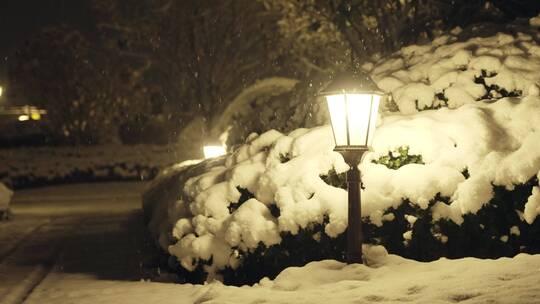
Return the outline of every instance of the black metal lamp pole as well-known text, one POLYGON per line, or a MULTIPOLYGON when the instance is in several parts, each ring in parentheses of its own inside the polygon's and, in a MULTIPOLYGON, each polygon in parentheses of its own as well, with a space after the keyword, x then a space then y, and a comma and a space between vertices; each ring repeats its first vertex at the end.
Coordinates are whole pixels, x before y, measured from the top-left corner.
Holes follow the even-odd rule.
POLYGON ((361 215, 361 175, 358 166, 364 153, 368 150, 366 149, 343 149, 337 148, 336 151, 343 155, 345 161, 349 166, 350 168, 346 176, 348 191, 348 217, 346 261, 348 264, 355 263, 362 263, 362 247, 363 239, 361 215))

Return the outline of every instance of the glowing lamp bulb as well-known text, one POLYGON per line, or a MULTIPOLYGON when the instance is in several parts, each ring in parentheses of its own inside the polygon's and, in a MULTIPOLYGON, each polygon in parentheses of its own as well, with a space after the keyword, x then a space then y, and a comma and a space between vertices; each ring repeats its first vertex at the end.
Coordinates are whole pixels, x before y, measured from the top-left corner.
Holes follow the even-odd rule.
POLYGON ((18 116, 18 121, 27 121, 31 118, 27 115, 22 115, 18 116))
POLYGON ((207 145, 203 147, 203 150, 205 159, 213 158, 221 156, 226 154, 226 150, 225 147, 217 145, 207 145))
POLYGON ((355 94, 339 94, 326 96, 328 106, 330 114, 332 127, 333 128, 336 146, 341 147, 370 147, 375 129, 380 99, 380 95, 376 94, 367 93, 355 94))
POLYGON ((344 72, 337 76, 332 80, 320 94, 326 98, 330 116, 330 120, 334 136, 336 146, 335 151, 358 150, 368 150, 372 143, 374 134, 380 101, 384 93, 380 92, 377 86, 368 75, 358 72, 359 73, 344 72))

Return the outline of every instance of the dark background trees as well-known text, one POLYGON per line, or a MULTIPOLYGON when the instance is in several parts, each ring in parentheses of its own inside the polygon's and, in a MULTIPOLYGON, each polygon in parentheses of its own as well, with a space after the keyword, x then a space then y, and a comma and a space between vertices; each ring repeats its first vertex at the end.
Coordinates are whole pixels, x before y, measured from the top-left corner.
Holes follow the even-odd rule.
MULTIPOLYGON (((279 33, 276 29, 277 14, 265 10, 259 2, 238 0, 218 1, 173 1, 155 0, 115 2, 96 0, 91 3, 96 24, 93 35, 87 35, 66 26, 56 26, 45 29, 27 40, 18 50, 10 62, 10 78, 17 86, 25 88, 25 101, 44 107, 50 112, 51 129, 58 136, 76 143, 92 143, 112 141, 117 133, 126 141, 136 142, 135 136, 143 134, 152 122, 160 124, 163 128, 154 130, 165 134, 165 141, 173 140, 179 129, 195 117, 203 117, 207 123, 240 91, 257 80, 284 70, 278 44, 279 33)), ((146 132, 151 139, 156 137, 155 132, 146 132)))
POLYGON ((456 26, 464 27, 477 22, 504 22, 516 18, 536 15, 540 10, 540 2, 520 0, 304 0, 225 0, 221 1, 203 0, 133 0, 119 1, 94 0, 84 2, 88 7, 87 25, 82 29, 74 25, 52 25, 27 38, 8 61, 10 81, 23 91, 26 102, 46 108, 49 112, 50 132, 66 142, 91 144, 122 140, 127 143, 148 142, 166 143, 176 140, 180 131, 194 119, 201 119, 205 134, 228 104, 244 89, 260 80, 274 76, 294 78, 301 80, 293 95, 308 99, 322 80, 327 79, 336 71, 346 68, 358 68, 372 56, 385 55, 405 45, 426 42, 439 34, 456 26))
POLYGON ((310 0, 302 1, 280 0, 261 0, 269 10, 280 12, 282 18, 279 23, 286 44, 293 46, 296 51, 295 55, 302 57, 301 61, 307 63, 308 68, 312 63, 318 64, 318 71, 335 68, 343 63, 350 64, 350 59, 359 65, 374 54, 386 54, 396 50, 405 45, 427 42, 442 32, 458 26, 463 27, 480 22, 491 22, 504 23, 519 17, 531 17, 537 15, 540 10, 540 2, 527 0, 457 0, 453 1, 437 0, 310 0), (322 47, 325 51, 323 57, 318 47, 322 47))
POLYGON ((183 1, 158 0, 154 1, 126 1, 113 3, 97 0, 95 4, 101 20, 99 27, 103 38, 108 46, 116 55, 148 67, 142 80, 154 83, 160 87, 160 95, 157 100, 157 106, 167 110, 169 114, 167 118, 180 124, 184 124, 194 117, 202 117, 208 123, 246 86, 261 78, 269 76, 284 70, 279 62, 280 56, 276 26, 277 14, 264 10, 261 4, 255 1, 234 0, 216 1, 199 1, 195 0, 183 1))

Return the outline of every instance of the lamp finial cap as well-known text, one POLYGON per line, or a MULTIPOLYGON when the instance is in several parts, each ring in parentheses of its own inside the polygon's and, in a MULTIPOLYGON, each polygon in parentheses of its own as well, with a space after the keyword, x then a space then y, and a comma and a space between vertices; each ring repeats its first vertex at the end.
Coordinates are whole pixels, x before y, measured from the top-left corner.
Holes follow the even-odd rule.
POLYGON ((336 74, 333 78, 323 89, 319 94, 323 96, 338 94, 349 93, 371 93, 381 95, 385 95, 378 87, 368 74, 361 72, 354 72, 346 71, 336 74))

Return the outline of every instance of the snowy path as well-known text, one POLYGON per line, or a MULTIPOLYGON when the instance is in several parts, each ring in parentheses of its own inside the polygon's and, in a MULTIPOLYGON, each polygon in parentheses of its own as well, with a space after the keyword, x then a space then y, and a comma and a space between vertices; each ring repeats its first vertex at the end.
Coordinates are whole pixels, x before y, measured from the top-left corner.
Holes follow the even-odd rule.
POLYGON ((151 277, 151 268, 145 268, 156 255, 143 224, 139 197, 143 184, 139 183, 109 183, 105 184, 87 184, 51 187, 16 192, 12 206, 15 217, 10 221, 0 223, 0 303, 21 303, 50 276, 54 276, 58 273, 69 274, 84 274, 97 279, 108 280, 134 281, 151 277))

